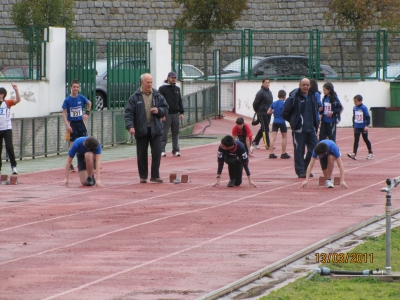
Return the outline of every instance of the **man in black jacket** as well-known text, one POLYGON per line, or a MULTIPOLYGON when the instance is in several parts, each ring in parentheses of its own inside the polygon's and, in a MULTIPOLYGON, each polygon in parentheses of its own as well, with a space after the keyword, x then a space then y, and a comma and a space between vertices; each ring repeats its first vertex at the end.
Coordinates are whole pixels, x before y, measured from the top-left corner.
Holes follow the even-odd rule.
POLYGON ((259 145, 261 138, 263 138, 265 147, 269 151, 270 144, 269 131, 269 127, 271 115, 266 114, 269 108, 273 101, 273 97, 272 93, 269 88, 270 82, 269 78, 263 78, 261 89, 257 93, 253 102, 253 110, 257 113, 257 117, 260 122, 261 126, 252 143, 255 148, 260 148, 259 145))
POLYGON ((167 102, 169 106, 169 113, 162 119, 163 123, 163 132, 161 148, 162 148, 161 156, 166 156, 165 148, 167 143, 168 133, 171 127, 172 143, 172 152, 173 156, 178 157, 180 156, 180 151, 178 139, 179 139, 180 122, 184 117, 184 110, 181 97, 180 88, 176 86, 176 82, 177 74, 174 72, 169 72, 166 80, 165 81, 166 84, 160 87, 159 88, 159 93, 163 95, 167 102))
POLYGON ((292 133, 294 149, 294 153, 295 171, 299 178, 306 178, 306 171, 310 161, 312 152, 318 142, 318 139, 316 133, 318 129, 319 123, 317 119, 318 104, 314 92, 310 92, 310 80, 304 77, 300 82, 300 88, 285 101, 282 113, 282 117, 289 122, 292 129, 292 133), (307 155, 305 156, 305 148, 307 145, 307 155))
POLYGON ((141 86, 128 100, 125 110, 125 120, 126 128, 130 134, 134 135, 136 140, 137 158, 138 169, 141 183, 146 183, 148 176, 148 146, 150 142, 152 160, 150 181, 158 183, 163 182, 159 175, 159 171, 161 156, 162 123, 161 119, 168 114, 168 105, 165 99, 157 90, 152 88, 153 79, 151 75, 147 73, 141 75, 141 86))

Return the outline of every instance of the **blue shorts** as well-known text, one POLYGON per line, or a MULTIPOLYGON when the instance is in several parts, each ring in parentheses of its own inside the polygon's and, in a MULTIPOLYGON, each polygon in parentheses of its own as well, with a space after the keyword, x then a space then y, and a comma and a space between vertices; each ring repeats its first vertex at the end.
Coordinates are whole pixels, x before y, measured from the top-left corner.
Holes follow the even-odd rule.
POLYGON ((273 123, 272 126, 272 132, 278 132, 279 128, 281 132, 281 133, 285 133, 287 132, 287 128, 286 123, 273 123))
POLYGON ((87 129, 85 124, 82 119, 81 121, 70 121, 70 125, 73 131, 70 135, 70 142, 72 142, 76 140, 77 138, 82 137, 88 136, 87 129))

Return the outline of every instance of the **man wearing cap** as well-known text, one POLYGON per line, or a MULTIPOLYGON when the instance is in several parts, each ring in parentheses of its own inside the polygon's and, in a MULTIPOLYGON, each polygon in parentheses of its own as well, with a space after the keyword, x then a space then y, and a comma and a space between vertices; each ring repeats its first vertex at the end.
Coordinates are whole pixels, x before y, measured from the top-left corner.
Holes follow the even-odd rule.
POLYGON ((177 73, 173 72, 168 72, 168 78, 164 81, 165 83, 163 86, 159 87, 159 93, 164 96, 169 106, 169 113, 162 119, 163 123, 163 127, 162 146, 161 144, 162 151, 161 156, 166 157, 166 152, 165 148, 167 143, 168 135, 169 130, 171 129, 172 141, 172 152, 173 156, 178 157, 181 155, 179 151, 180 151, 178 139, 179 139, 180 122, 184 117, 184 110, 181 97, 180 88, 176 86, 177 73))

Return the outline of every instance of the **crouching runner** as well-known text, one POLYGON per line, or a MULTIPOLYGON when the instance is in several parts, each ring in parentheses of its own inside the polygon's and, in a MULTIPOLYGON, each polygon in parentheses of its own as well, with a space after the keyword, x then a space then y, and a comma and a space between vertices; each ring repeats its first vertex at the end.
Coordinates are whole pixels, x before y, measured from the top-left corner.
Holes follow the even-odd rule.
POLYGON ((221 143, 218 149, 218 169, 216 178, 216 182, 211 186, 215 187, 220 185, 220 181, 221 175, 223 169, 224 163, 228 164, 229 177, 230 179, 227 186, 228 187, 240 186, 242 182, 242 177, 243 169, 244 167, 247 177, 248 175, 249 187, 257 187, 252 181, 248 164, 249 161, 247 152, 244 146, 239 140, 234 140, 233 136, 228 135, 221 139, 221 143))
POLYGON ((75 140, 72 146, 68 152, 68 156, 65 167, 65 178, 62 185, 68 186, 69 176, 70 172, 69 171, 71 163, 76 153, 77 156, 78 166, 78 170, 81 183, 85 186, 102 186, 100 179, 100 171, 101 149, 101 145, 96 138, 92 137, 80 137, 75 140), (96 171, 96 176, 94 176, 94 171, 96 171))

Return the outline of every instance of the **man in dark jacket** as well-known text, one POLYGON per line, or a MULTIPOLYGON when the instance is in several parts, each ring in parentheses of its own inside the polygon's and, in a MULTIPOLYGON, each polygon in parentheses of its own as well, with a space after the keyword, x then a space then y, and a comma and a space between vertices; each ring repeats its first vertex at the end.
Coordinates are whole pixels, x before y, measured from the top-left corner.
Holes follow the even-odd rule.
POLYGON ((180 120, 183 120, 184 116, 184 110, 181 97, 180 88, 176 86, 177 73, 173 72, 169 72, 168 75, 167 80, 165 80, 165 85, 159 87, 159 93, 163 95, 167 102, 169 107, 169 113, 162 119, 163 123, 163 131, 162 142, 161 146, 162 150, 161 156, 166 156, 165 148, 167 143, 169 129, 171 128, 172 142, 172 152, 173 156, 178 157, 180 156, 180 151, 178 139, 179 139, 180 120))
POLYGON ((253 102, 253 108, 257 115, 258 120, 260 121, 261 127, 258 132, 253 141, 252 144, 255 148, 260 148, 259 145, 261 138, 263 138, 265 147, 268 151, 270 146, 269 131, 269 127, 271 115, 266 114, 269 108, 273 101, 273 97, 272 93, 269 88, 270 82, 269 78, 263 78, 261 89, 257 93, 253 102))
POLYGON ((141 86, 128 100, 125 110, 125 121, 126 127, 130 134, 134 135, 136 140, 137 158, 138 170, 141 183, 146 183, 148 176, 148 145, 150 142, 152 160, 150 181, 161 183, 163 182, 159 175, 159 171, 161 156, 161 142, 163 125, 161 119, 168 114, 168 105, 165 99, 157 90, 152 88, 153 80, 151 75, 147 73, 141 75, 141 86))
POLYGON ((282 113, 282 117, 289 122, 292 129, 292 133, 294 149, 294 153, 295 171, 299 178, 306 178, 306 171, 310 161, 312 152, 318 142, 318 139, 316 133, 318 129, 319 123, 317 119, 318 104, 314 93, 310 91, 310 80, 304 77, 300 82, 300 88, 285 101, 282 113), (305 157, 305 148, 307 145, 307 153, 305 157))

